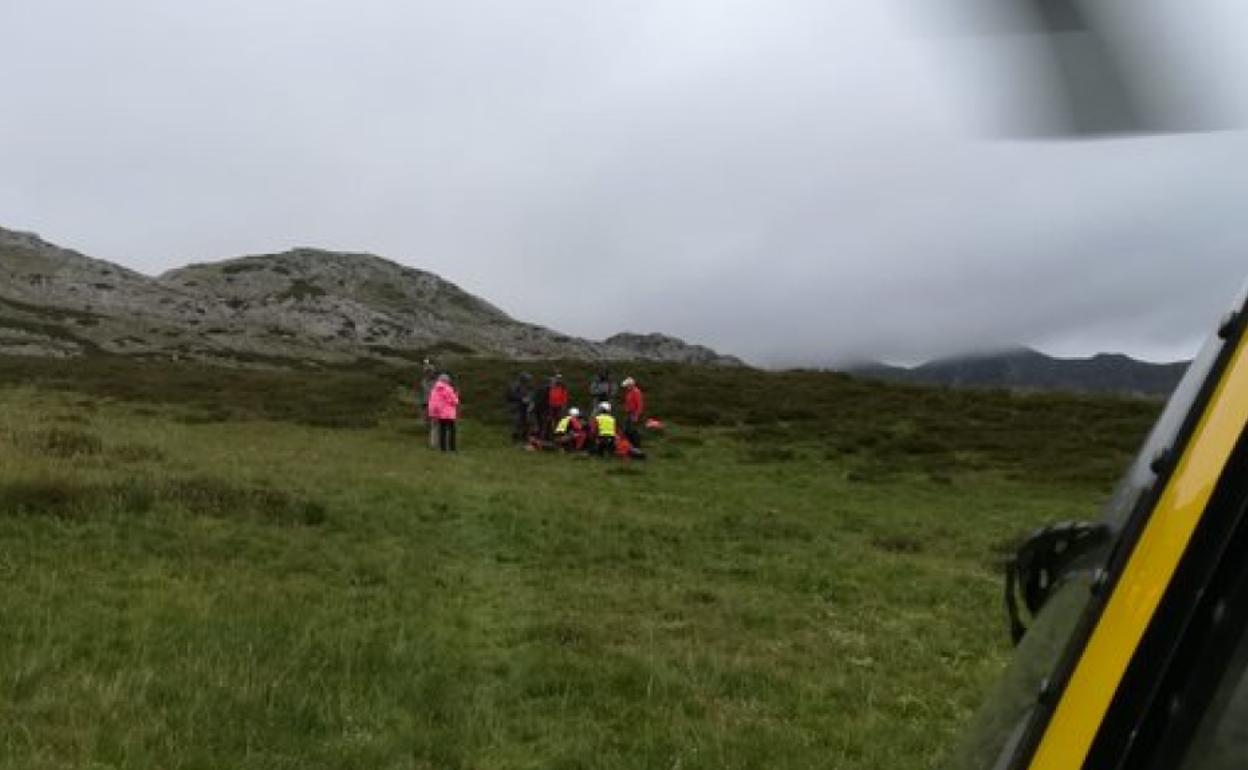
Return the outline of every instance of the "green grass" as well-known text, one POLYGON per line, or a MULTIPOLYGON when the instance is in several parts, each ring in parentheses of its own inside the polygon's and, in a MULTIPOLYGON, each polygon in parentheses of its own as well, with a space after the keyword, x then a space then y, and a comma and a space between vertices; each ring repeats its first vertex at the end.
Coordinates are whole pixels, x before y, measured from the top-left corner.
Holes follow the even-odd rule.
POLYGON ((861 383, 839 376, 642 367, 635 372, 673 432, 650 445, 652 460, 627 466, 520 451, 506 445, 499 399, 512 367, 466 358, 452 366, 464 384, 467 415, 456 457, 428 452, 406 397, 407 373, 388 369, 252 371, 154 365, 110 359, 57 363, 11 359, 0 374, 0 768, 919 768, 936 766, 1008 654, 997 566, 1014 539, 1045 520, 1090 517, 1157 407, 1132 401, 958 393, 861 383), (786 413, 767 417, 763 395, 780 388, 786 413))

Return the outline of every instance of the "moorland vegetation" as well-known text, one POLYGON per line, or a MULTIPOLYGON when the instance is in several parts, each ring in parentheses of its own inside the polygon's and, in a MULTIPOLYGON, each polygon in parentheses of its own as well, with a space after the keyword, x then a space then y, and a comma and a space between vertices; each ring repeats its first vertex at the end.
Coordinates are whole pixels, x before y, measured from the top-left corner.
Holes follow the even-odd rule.
MULTIPOLYGON (((430 453, 411 398, 416 370, 382 365, 225 368, 97 356, 68 361, 7 358, 0 365, 0 768, 244 768, 884 768, 936 766, 1009 653, 1000 600, 1000 565, 1019 539, 1043 521, 1093 517, 1161 406, 1139 399, 948 390, 867 382, 836 374, 645 364, 615 371, 637 377, 669 432, 647 444, 651 459, 630 464, 525 452, 510 445, 502 392, 522 365, 467 357, 445 361, 463 391, 460 454, 430 453)), ((579 401, 591 368, 573 361, 525 365, 538 376, 561 369, 579 401)))

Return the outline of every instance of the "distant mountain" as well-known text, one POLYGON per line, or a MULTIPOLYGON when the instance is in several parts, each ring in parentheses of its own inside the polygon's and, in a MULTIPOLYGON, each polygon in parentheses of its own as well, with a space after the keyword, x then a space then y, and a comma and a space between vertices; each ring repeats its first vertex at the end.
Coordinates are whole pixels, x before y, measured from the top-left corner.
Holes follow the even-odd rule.
POLYGON ((1020 390, 1047 390, 1098 393, 1114 393, 1156 396, 1169 395, 1182 377, 1190 362, 1180 362, 1159 364, 1140 361, 1121 354, 1100 354, 1087 358, 1056 358, 1031 349, 1023 348, 1000 353, 975 355, 937 360, 912 368, 873 364, 847 368, 849 373, 868 378, 963 387, 993 387, 1020 390))
POLYGON ((185 267, 154 278, 53 245, 34 235, 0 229, 0 353, 69 357, 97 351, 121 354, 233 361, 295 359, 346 362, 363 356, 407 360, 431 353, 452 352, 515 358, 565 358, 587 360, 649 360, 739 366, 742 361, 668 336, 623 334, 598 343, 515 320, 490 303, 433 274, 370 255, 305 248, 185 267))

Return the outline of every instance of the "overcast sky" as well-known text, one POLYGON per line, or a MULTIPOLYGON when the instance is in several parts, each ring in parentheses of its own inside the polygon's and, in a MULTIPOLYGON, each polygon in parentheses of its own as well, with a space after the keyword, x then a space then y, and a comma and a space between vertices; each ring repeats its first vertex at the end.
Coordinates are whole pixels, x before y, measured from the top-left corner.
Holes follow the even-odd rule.
MULTIPOLYGON (((1121 350, 1155 360, 1190 355, 1248 276, 1248 136, 1238 131, 1073 142, 1004 140, 985 133, 996 97, 980 92, 999 59, 985 59, 964 29, 936 33, 904 0, 339 0, 75 0, 0 0, 0 223, 153 275, 186 263, 307 246, 368 251, 441 274, 521 318, 597 339, 620 330, 668 332, 767 364, 821 363, 855 357, 911 361, 972 349, 1030 344, 1060 355, 1121 350)), ((1231 102, 1248 93, 1248 59, 1225 43, 1248 39, 1248 9, 1238 0, 1187 0, 1202 10, 1182 52, 1231 50, 1217 72, 1231 102)))

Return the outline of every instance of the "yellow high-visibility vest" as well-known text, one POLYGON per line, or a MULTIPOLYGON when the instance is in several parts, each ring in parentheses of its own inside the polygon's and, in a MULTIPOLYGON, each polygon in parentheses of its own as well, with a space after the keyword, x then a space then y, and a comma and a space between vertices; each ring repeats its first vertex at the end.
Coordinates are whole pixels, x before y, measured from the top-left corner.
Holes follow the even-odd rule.
POLYGON ((616 435, 616 422, 614 417, 606 413, 596 415, 595 419, 597 428, 597 433, 599 437, 609 437, 614 438, 616 435))
POLYGON ((558 423, 555 429, 556 434, 565 434, 568 430, 571 417, 569 416, 564 416, 558 423))

